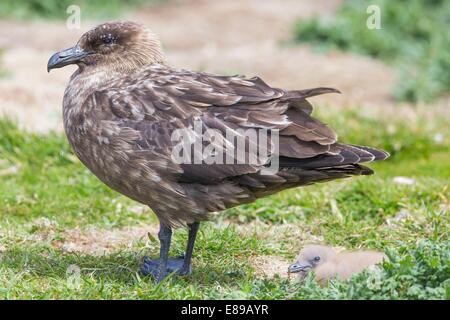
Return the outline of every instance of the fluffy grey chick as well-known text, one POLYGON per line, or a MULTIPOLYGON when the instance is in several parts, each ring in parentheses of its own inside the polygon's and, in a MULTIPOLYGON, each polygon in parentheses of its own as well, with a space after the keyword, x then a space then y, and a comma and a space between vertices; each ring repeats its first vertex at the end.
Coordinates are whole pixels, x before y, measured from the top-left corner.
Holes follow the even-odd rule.
POLYGON ((318 283, 323 286, 327 284, 329 280, 336 278, 344 280, 348 279, 354 274, 362 272, 364 269, 373 267, 387 257, 384 253, 375 251, 358 251, 348 252, 350 251, 339 252, 330 246, 320 245, 306 245, 299 254, 295 263, 289 266, 289 273, 299 273, 299 278, 303 279, 310 271, 315 271, 315 278, 318 283))

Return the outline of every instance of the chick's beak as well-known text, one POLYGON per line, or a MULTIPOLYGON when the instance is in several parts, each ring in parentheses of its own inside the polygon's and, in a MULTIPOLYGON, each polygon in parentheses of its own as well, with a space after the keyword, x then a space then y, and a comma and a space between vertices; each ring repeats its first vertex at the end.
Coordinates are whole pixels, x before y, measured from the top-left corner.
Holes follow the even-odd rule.
POLYGON ((310 264, 306 263, 301 263, 297 262, 289 266, 288 271, 290 273, 306 272, 307 271, 313 267, 310 264))
POLYGON ((67 65, 77 63, 81 59, 91 54, 90 52, 86 52, 82 50, 79 46, 75 46, 56 53, 51 56, 48 62, 47 67, 48 73, 52 69, 59 68, 63 67, 67 65))

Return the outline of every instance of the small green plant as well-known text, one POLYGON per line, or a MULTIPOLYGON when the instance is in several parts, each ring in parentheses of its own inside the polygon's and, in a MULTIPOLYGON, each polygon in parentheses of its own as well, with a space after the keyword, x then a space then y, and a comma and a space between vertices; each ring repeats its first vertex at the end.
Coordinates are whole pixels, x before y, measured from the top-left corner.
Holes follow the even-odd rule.
POLYGON ((450 2, 443 0, 428 1, 424 0, 400 0, 396 1, 382 0, 347 0, 333 18, 316 18, 306 21, 299 21, 295 26, 295 40, 299 42, 308 42, 329 48, 336 48, 347 51, 351 51, 381 59, 397 67, 399 80, 393 93, 398 100, 414 101, 429 101, 448 92, 450 87, 450 39, 447 34, 450 27, 450 2), (366 10, 369 5, 378 5, 381 13, 381 29, 367 29, 366 22, 368 16, 366 10))

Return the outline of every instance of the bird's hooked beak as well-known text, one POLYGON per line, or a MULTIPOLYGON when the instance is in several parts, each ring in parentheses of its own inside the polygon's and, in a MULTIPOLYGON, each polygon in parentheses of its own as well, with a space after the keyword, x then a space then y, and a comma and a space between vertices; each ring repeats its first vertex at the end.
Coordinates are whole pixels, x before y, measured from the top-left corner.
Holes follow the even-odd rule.
POLYGON ((48 62, 47 68, 48 73, 51 69, 60 68, 70 64, 75 64, 81 59, 93 53, 89 52, 83 51, 78 45, 73 47, 72 47, 56 53, 51 56, 48 62))
POLYGON ((301 263, 297 262, 289 266, 288 271, 290 273, 306 272, 307 271, 312 268, 312 265, 307 263, 301 263))

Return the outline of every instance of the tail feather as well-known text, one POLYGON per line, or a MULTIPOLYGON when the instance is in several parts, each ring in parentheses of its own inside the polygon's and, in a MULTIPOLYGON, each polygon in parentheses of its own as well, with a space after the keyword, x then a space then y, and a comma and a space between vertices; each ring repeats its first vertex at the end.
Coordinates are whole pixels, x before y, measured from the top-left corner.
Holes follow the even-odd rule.
POLYGON ((355 147, 361 150, 363 150, 373 155, 374 157, 373 161, 376 160, 384 160, 388 158, 390 156, 388 152, 382 150, 371 148, 372 147, 353 145, 349 145, 347 146, 355 147))
POLYGON ((289 106, 291 106, 301 110, 307 114, 307 115, 311 115, 313 109, 312 105, 305 99, 307 98, 323 94, 332 93, 340 93, 339 90, 332 88, 321 87, 317 88, 314 88, 302 90, 295 90, 287 91, 285 95, 281 99, 289 101, 289 106))
POLYGON ((299 90, 294 90, 288 91, 284 99, 290 99, 288 100, 297 99, 302 99, 319 95, 329 93, 341 93, 340 91, 334 88, 324 87, 316 87, 318 88, 314 88, 299 90))
POLYGON ((332 168, 342 168, 346 166, 378 160, 385 160, 389 155, 387 152, 368 147, 362 146, 340 144, 336 144, 333 153, 329 154, 322 154, 314 157, 301 159, 286 157, 280 157, 280 166, 285 168, 287 167, 307 169, 317 169, 328 170, 332 168))

